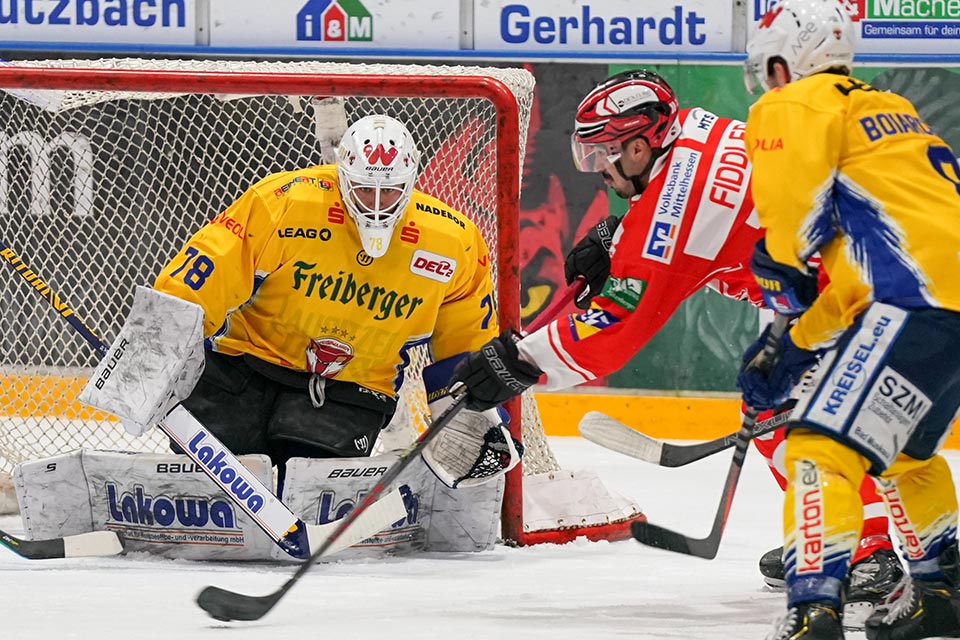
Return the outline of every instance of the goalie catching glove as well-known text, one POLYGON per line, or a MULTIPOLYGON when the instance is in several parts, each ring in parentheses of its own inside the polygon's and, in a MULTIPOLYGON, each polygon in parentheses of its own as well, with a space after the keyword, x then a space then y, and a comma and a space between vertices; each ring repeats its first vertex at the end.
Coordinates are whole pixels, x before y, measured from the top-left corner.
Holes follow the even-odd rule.
POLYGON ((171 410, 191 393, 204 369, 203 328, 203 311, 200 306, 146 287, 138 286, 132 307, 123 327, 79 396, 81 402, 119 416, 124 427, 131 435, 140 436, 165 417, 171 410))
MULTIPOLYGON (((422 457, 427 466, 443 484, 451 488, 471 487, 486 483, 506 473, 519 462, 523 452, 523 445, 513 438, 507 428, 508 416, 500 408, 492 408, 481 412, 465 409, 456 414, 438 436, 426 446, 422 453, 422 457)), ((452 374, 457 363, 465 358, 461 354, 424 367, 423 378, 431 415, 436 417, 453 402, 448 393, 452 374)))

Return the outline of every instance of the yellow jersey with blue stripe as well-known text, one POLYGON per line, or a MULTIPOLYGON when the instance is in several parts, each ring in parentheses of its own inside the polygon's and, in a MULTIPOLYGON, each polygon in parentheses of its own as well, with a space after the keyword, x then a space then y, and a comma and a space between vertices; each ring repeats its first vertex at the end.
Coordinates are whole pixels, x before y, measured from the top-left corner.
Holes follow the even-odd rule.
POLYGON ((884 92, 848 76, 822 72, 766 93, 752 107, 747 121, 746 144, 753 167, 753 196, 762 227, 766 227, 766 246, 773 260, 799 268, 818 251, 831 282, 811 307, 790 331, 795 344, 805 349, 828 344, 874 299, 905 308, 941 308, 960 311, 960 169, 954 152, 925 123, 907 98, 884 92))
POLYGON ((391 395, 399 389, 412 347, 428 343, 435 360, 475 350, 498 334, 489 254, 481 232, 463 213, 416 189, 395 228, 387 253, 373 260, 363 252, 358 230, 343 206, 335 165, 326 165, 267 176, 195 234, 157 277, 155 288, 203 306, 208 348, 230 355, 247 354, 278 365, 350 382, 391 395))

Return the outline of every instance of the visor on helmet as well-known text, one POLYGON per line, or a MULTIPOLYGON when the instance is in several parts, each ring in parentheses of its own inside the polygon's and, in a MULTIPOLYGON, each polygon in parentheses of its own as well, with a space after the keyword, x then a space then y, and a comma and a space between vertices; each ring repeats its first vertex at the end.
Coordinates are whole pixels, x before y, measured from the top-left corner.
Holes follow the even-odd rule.
POLYGON ((578 134, 574 133, 571 137, 571 145, 575 166, 580 172, 597 173, 603 171, 606 167, 620 159, 622 152, 621 144, 617 141, 593 143, 586 143, 580 140, 578 134))

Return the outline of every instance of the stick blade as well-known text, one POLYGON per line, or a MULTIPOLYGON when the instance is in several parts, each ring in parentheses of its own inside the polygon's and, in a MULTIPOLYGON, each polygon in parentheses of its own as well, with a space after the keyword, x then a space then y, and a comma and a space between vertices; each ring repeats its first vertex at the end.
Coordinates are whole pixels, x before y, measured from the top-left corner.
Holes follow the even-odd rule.
POLYGON ((115 555, 123 551, 123 546, 116 533, 109 531, 99 531, 50 539, 32 540, 24 540, 0 531, 0 544, 26 559, 35 560, 57 559, 83 557, 98 557, 115 555))
POLYGON ((0 544, 22 557, 30 560, 59 559, 66 557, 64 551, 64 538, 59 538, 44 540, 22 540, 0 531, 0 544))
POLYGON ((81 557, 97 557, 117 555, 123 551, 123 544, 115 532, 111 531, 96 531, 87 533, 64 537, 64 557, 70 558, 81 557))
POLYGON ((716 557, 719 545, 719 539, 713 541, 710 536, 704 539, 695 539, 651 523, 638 521, 631 524, 631 532, 634 538, 645 545, 674 552, 698 557, 710 560, 716 557))
POLYGON ((663 443, 635 430, 628 426, 598 411, 590 411, 585 414, 578 425, 579 432, 586 439, 594 443, 627 456, 655 464, 660 464, 663 448, 663 443))
POLYGON ((197 604, 213 618, 224 622, 233 621, 253 621, 258 620, 268 613, 280 598, 284 591, 265 596, 250 596, 230 591, 213 586, 208 586, 197 595, 197 604))

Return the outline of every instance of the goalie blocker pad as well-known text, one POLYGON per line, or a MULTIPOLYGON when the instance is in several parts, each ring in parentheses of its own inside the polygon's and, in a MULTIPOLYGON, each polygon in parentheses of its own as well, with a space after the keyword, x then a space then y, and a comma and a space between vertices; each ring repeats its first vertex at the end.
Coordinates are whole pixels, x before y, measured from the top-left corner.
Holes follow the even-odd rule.
MULTIPOLYGON (((188 457, 170 454, 131 453, 84 450, 18 465, 13 474, 26 536, 30 539, 51 538, 109 529, 123 538, 127 552, 145 552, 170 558, 223 561, 291 561, 188 457)), ((408 515, 363 543, 338 553, 335 557, 376 557, 384 554, 422 551, 478 551, 491 548, 497 539, 503 480, 473 489, 453 491, 445 487, 417 460, 398 478, 408 515)), ((395 454, 366 458, 330 459, 291 459, 288 464, 284 503, 306 523, 325 524, 344 516, 397 460, 395 454)), ((272 486, 272 468, 266 455, 240 456, 241 462, 268 487, 272 486)))
POLYGON ((203 311, 200 306, 146 287, 137 286, 133 304, 123 327, 79 396, 82 402, 120 417, 128 431, 138 436, 164 418, 171 409, 191 393, 204 368, 203 338, 203 311))

